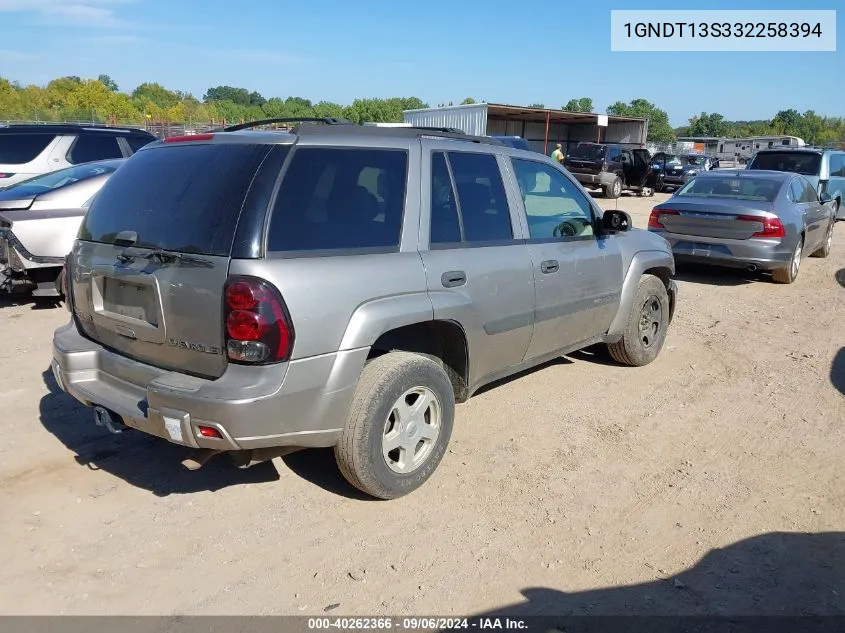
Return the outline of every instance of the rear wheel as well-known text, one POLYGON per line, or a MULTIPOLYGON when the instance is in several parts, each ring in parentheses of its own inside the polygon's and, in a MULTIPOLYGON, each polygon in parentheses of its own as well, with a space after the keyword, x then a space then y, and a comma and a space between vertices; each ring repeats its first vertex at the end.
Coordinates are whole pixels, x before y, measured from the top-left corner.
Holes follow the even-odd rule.
POLYGON ((608 198, 614 199, 618 198, 621 194, 622 190, 622 183, 621 179, 617 176, 610 184, 603 187, 604 196, 608 198))
POLYGON ((772 274, 775 282, 785 284, 790 284, 794 282, 798 275, 800 268, 801 260, 803 252, 804 239, 802 236, 799 240, 790 262, 788 266, 774 270, 772 274))
POLYGON ((426 356, 404 352, 391 352, 368 362, 363 371, 354 395, 347 421, 340 440, 335 449, 335 456, 342 474, 353 486, 374 497, 381 499, 394 499, 410 493, 427 481, 441 461, 452 432, 455 405, 453 388, 449 378, 439 361, 426 356))
POLYGON ((652 275, 643 275, 639 282, 637 291, 627 325, 620 340, 607 346, 610 354, 616 362, 631 366, 643 366, 652 362, 658 355, 665 341, 669 323, 670 307, 668 293, 661 279, 652 275))
POLYGON ((811 254, 812 257, 825 258, 829 256, 832 246, 832 242, 835 219, 832 219, 826 234, 825 239, 821 247, 811 254))

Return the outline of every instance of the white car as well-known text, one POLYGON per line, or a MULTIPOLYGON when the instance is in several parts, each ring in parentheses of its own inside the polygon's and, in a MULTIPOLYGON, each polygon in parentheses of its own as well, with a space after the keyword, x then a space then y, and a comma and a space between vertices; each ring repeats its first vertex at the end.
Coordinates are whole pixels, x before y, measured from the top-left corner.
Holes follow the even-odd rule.
POLYGON ((128 158, 145 145, 158 139, 144 130, 130 128, 115 128, 99 126, 85 126, 65 124, 0 125, 0 188, 49 172, 84 163, 110 159, 128 158))

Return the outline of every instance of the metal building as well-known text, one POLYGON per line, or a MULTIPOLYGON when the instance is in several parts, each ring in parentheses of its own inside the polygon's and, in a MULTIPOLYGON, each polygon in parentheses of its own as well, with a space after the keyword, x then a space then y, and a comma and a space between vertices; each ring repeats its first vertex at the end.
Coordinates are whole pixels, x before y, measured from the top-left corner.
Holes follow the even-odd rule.
POLYGON ((481 103, 404 111, 404 123, 421 126, 458 128, 468 134, 483 136, 490 135, 519 136, 527 140, 534 151, 550 154, 556 143, 562 143, 565 152, 569 146, 582 141, 617 143, 630 147, 645 147, 648 129, 648 119, 576 112, 497 104, 481 103))

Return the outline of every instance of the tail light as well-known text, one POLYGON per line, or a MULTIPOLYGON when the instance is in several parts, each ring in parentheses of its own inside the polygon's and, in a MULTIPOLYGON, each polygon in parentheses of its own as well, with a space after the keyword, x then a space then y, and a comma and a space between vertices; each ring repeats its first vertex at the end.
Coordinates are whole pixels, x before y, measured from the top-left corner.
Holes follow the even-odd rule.
POLYGON ((781 238, 785 237, 785 229, 779 218, 771 216, 762 217, 758 216, 738 215, 735 220, 759 223, 763 225, 763 229, 755 233, 750 237, 761 238, 781 238))
POLYGON ((660 220, 660 216, 667 215, 680 215, 679 211, 663 209, 654 208, 651 212, 649 217, 648 228, 653 229, 665 229, 665 227, 660 220))
POLYGON ((13 173, 4 172, 0 172, 0 180, 7 179, 12 177, 16 175, 13 173))
POLYGON ((227 355, 229 360, 240 363, 258 365, 287 361, 290 357, 294 341, 294 330, 285 304, 278 290, 265 280, 251 277, 233 277, 228 280, 224 289, 224 321, 227 355))

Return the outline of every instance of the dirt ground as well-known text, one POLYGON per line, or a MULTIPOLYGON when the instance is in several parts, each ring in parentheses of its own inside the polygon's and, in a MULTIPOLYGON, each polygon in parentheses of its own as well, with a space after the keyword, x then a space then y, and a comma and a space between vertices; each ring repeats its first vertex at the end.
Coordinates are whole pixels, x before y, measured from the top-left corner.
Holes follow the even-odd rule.
MULTIPOLYGON (((89 412, 58 391, 49 371, 51 332, 69 317, 64 309, 4 304, 0 311, 3 336, 0 442, 0 614, 480 614, 504 608, 521 613, 786 613, 845 613, 845 433, 842 422, 845 381, 845 332, 839 329, 845 280, 845 224, 838 227, 829 259, 807 259, 794 286, 775 285, 761 275, 684 268, 679 271, 679 307, 664 351, 654 364, 636 370, 580 352, 488 390, 458 408, 451 448, 431 481, 416 493, 394 502, 363 500, 339 477, 330 451, 301 452, 248 470, 236 470, 223 459, 196 473, 181 468, 182 449, 133 433, 112 437, 94 425, 89 412)), ((648 200, 626 195, 617 202, 642 228, 659 195, 648 200)))

